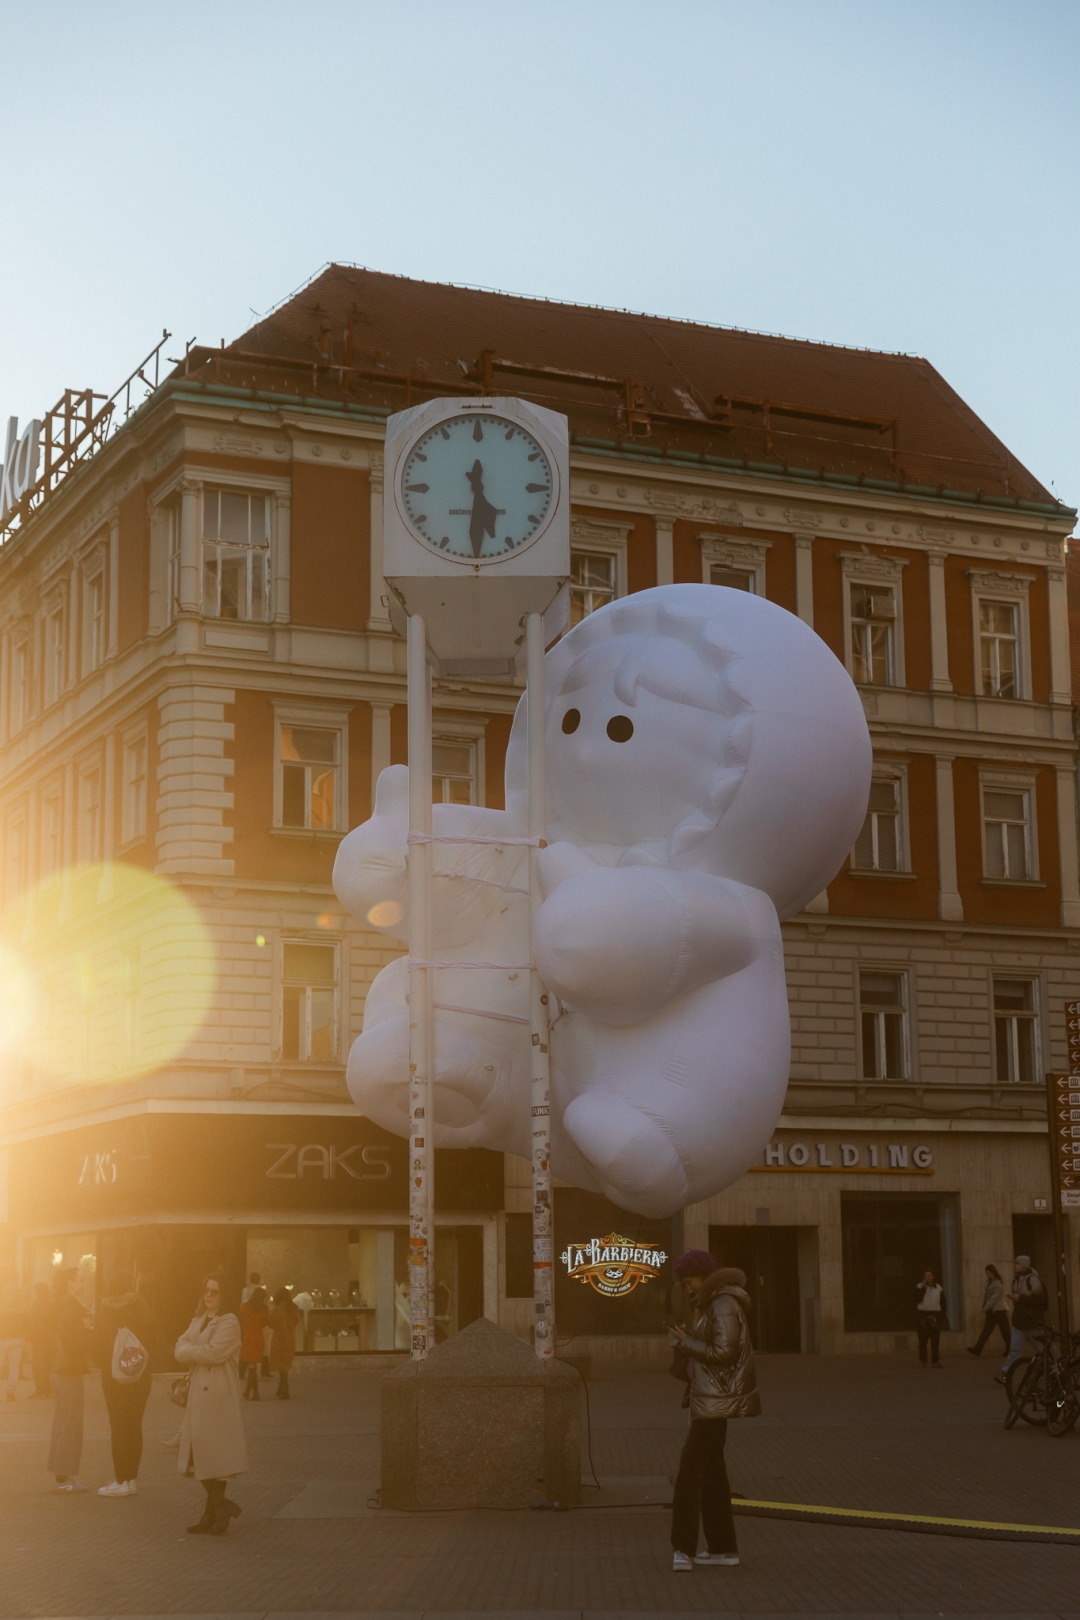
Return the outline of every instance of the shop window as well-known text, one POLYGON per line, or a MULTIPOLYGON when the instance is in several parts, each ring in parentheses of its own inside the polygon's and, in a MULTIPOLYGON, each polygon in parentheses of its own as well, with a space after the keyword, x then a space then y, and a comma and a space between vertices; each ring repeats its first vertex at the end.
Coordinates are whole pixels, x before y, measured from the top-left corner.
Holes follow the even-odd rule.
POLYGON ((435 738, 432 744, 432 802, 471 805, 478 803, 477 786, 477 743, 470 739, 435 738))
POLYGON ((281 1056, 287 1060, 331 1062, 337 1060, 337 947, 286 941, 282 947, 282 1011, 281 1056))
POLYGON ((267 496, 209 489, 203 491, 203 612, 208 616, 225 619, 262 621, 268 619, 270 537, 269 532, 269 500, 267 496))
POLYGON ((994 978, 993 983, 993 1007, 996 1079, 999 1084, 1037 1084, 1040 1078, 1039 1067, 1038 1015, 1035 982, 1029 979, 994 978))
POLYGON ((144 731, 125 738, 123 745, 122 770, 122 840, 125 844, 145 837, 147 804, 147 738, 144 731))
POLYGON ((981 689, 984 696, 1016 698, 1020 696, 1019 683, 1019 612, 1016 603, 982 600, 979 604, 979 629, 981 689))
POLYGON ((902 817, 902 779, 894 777, 872 780, 866 818, 854 848, 854 866, 861 870, 895 872, 905 868, 902 817))
POLYGON ((571 628, 598 608, 615 599, 617 592, 617 559, 613 553, 588 551, 572 549, 570 563, 570 599, 569 622, 571 628))
POLYGON ((984 870, 986 878, 1017 882, 1029 880, 1035 876, 1034 847, 1031 811, 1032 791, 1031 787, 983 781, 984 870))
POLYGON ((297 830, 330 831, 337 829, 341 818, 340 763, 343 754, 341 728, 294 724, 281 721, 279 725, 278 792, 280 810, 277 823, 280 827, 297 830))
POLYGON ((949 1327, 957 1331, 963 1324, 957 1210, 955 1197, 935 1197, 916 1193, 888 1194, 841 1193, 841 1222, 845 1331, 913 1332, 915 1327, 916 1288, 928 1268, 944 1286, 949 1313, 949 1327))
POLYGON ((890 585, 853 582, 849 584, 852 655, 852 676, 857 684, 895 685, 895 627, 897 614, 895 589, 890 585))
POLYGON ((861 1072, 865 1080, 904 1080, 909 1077, 906 993, 906 975, 872 970, 859 972, 859 1002, 862 1057, 861 1072))
POLYGON ((506 1213, 505 1218, 505 1294, 508 1299, 534 1299, 533 1221, 530 1213, 506 1213))

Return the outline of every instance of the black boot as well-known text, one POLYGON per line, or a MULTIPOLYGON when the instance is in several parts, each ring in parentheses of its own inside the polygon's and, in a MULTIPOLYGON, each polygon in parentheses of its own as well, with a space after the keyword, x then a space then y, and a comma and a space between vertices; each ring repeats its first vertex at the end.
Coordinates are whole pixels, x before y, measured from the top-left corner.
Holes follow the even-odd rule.
POLYGON ((214 1500, 215 1516, 209 1532, 215 1536, 225 1534, 233 1517, 239 1516, 242 1510, 240 1506, 225 1496, 227 1485, 225 1481, 216 1481, 218 1490, 214 1500))
POLYGON ((219 1481, 203 1482, 207 1494, 202 1517, 198 1522, 187 1527, 187 1534, 204 1534, 209 1533, 213 1525, 215 1518, 214 1496, 211 1490, 212 1485, 219 1485, 219 1481))

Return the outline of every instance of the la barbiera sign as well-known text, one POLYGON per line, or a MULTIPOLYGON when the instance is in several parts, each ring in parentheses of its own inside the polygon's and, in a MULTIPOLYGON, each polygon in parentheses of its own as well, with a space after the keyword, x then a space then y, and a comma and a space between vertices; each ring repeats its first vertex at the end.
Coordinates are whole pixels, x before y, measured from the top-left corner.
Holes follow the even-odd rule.
POLYGON ((613 1231, 602 1238, 596 1238, 580 1243, 570 1243, 560 1256, 569 1277, 591 1287, 605 1298, 617 1298, 631 1294, 639 1285, 656 1280, 668 1257, 666 1253, 658 1248, 637 1245, 613 1231))

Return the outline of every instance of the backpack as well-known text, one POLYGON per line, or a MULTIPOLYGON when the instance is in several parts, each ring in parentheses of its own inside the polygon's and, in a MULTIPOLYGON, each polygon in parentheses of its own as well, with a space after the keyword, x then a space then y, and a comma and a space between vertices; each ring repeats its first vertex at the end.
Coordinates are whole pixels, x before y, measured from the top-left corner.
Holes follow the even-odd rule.
POLYGON ((119 1383, 133 1383, 143 1374, 149 1363, 149 1353, 134 1333, 126 1327, 121 1327, 116 1334, 113 1347, 111 1370, 113 1379, 119 1383))

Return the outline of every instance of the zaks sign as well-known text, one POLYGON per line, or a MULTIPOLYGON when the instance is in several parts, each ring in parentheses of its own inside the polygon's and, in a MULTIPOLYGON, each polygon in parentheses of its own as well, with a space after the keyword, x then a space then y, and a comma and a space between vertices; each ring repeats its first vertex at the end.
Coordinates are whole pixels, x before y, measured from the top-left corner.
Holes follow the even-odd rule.
POLYGON ((19 437, 17 417, 10 417, 8 423, 4 459, 0 477, 0 523, 17 506, 37 481, 40 445, 41 422, 36 419, 31 421, 19 437))

